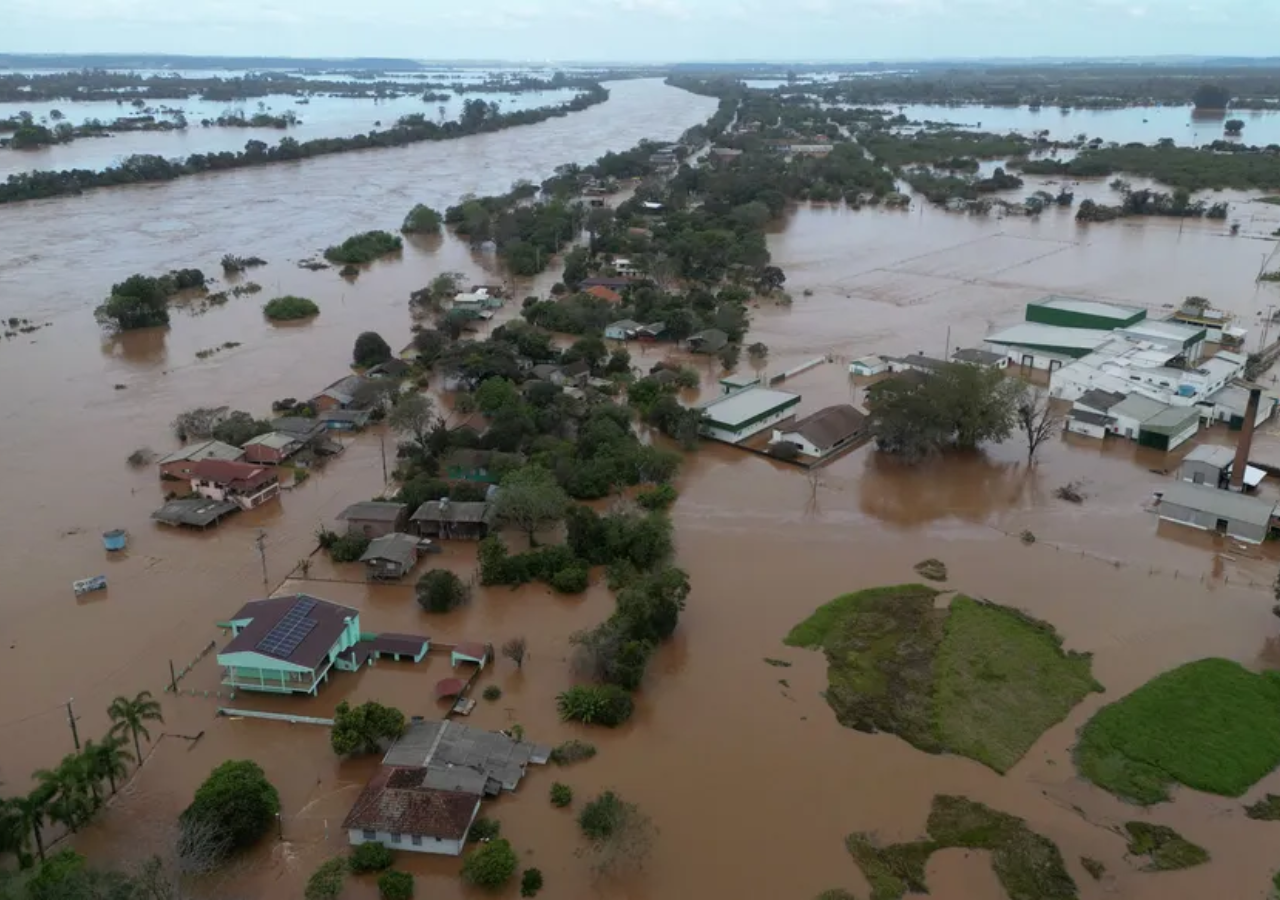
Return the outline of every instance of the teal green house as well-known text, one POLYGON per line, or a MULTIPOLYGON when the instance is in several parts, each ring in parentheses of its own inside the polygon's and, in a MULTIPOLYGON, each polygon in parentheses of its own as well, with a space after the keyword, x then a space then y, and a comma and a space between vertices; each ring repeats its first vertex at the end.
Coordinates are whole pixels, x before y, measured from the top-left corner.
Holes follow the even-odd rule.
POLYGON ((360 639, 359 612, 354 609, 302 594, 297 594, 248 602, 229 621, 219 624, 231 629, 232 639, 217 656, 218 665, 223 668, 223 684, 234 689, 284 693, 315 694, 343 653, 355 647, 360 639))
POLYGON ((333 669, 354 672, 380 658, 419 662, 428 654, 430 642, 428 637, 403 634, 361 634, 358 610, 304 594, 297 594, 252 601, 244 605, 232 618, 218 626, 231 629, 232 639, 216 657, 223 670, 223 685, 233 689, 276 693, 315 694, 333 669))

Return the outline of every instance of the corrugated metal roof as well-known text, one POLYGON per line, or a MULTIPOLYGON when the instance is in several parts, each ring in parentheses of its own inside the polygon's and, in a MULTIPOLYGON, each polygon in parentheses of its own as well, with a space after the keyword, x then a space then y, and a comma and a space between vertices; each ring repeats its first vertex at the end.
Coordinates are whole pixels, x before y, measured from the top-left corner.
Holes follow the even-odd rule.
POLYGON ((1059 347, 1082 350, 1094 350, 1113 336, 1111 331, 1066 327, 1027 322, 1023 322, 994 332, 985 338, 987 342, 996 344, 1047 347, 1059 347))
POLYGON ((1167 405, 1139 394, 1131 394, 1122 401, 1111 408, 1110 413, 1113 417, 1136 419, 1141 425, 1169 408, 1167 405))
POLYGON ((733 393, 714 400, 702 407, 706 416, 715 422, 725 426, 731 427, 781 408, 798 403, 801 396, 793 393, 763 388, 752 388, 733 393))
POLYGON ((1226 468, 1231 464, 1234 458, 1234 451, 1231 447, 1212 445, 1198 445, 1184 457, 1183 462, 1198 462, 1221 468, 1226 468))
POLYGON ((1145 421, 1141 425, 1142 430, 1169 435, 1178 434, 1194 423, 1198 423, 1199 417, 1199 410, 1194 407, 1168 407, 1145 421))
POLYGON ((1218 517, 1256 525, 1268 525, 1275 510, 1275 502, 1234 492, 1186 482, 1174 482, 1163 491, 1162 503, 1168 503, 1211 514, 1218 517))
POLYGON ((1028 305, 1051 308, 1093 316, 1110 318, 1125 322, 1137 314, 1145 315, 1145 310, 1141 308, 1114 304, 1098 301, 1069 297, 1061 295, 1049 295, 1028 305))

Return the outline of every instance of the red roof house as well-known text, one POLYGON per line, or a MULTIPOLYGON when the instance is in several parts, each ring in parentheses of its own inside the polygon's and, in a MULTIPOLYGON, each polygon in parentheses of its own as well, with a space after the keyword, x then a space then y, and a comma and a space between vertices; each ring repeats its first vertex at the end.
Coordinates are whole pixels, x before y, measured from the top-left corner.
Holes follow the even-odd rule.
POLYGON ((383 765, 365 787, 342 824, 352 845, 379 842, 392 849, 458 856, 464 848, 467 834, 480 808, 481 796, 475 793, 426 787, 428 771, 425 767, 400 767, 383 765))
POLYGON ((611 303, 620 303, 622 299, 621 295, 617 292, 603 285, 595 285, 586 289, 585 293, 599 298, 611 303))
POLYGON ((246 510, 259 506, 278 496, 280 489, 278 477, 275 468, 262 465, 214 459, 203 459, 190 466, 191 488, 200 495, 214 500, 234 502, 246 510))

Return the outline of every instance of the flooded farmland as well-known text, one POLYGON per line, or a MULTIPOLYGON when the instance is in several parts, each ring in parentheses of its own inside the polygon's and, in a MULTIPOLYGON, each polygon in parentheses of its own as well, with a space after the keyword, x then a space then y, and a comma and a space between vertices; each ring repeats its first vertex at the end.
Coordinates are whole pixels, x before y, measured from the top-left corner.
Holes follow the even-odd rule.
MULTIPOLYGON (((614 606, 599 574, 582 597, 564 598, 540 586, 480 590, 470 606, 440 617, 422 614, 409 587, 367 587, 355 569, 318 562, 296 588, 359 608, 365 629, 429 634, 435 641, 529 639, 530 657, 518 673, 504 660, 482 677, 504 695, 477 708, 471 724, 498 728, 517 722, 540 744, 587 736, 601 751, 593 761, 565 771, 533 768, 518 792, 485 806, 523 856, 547 875, 547 897, 808 897, 829 886, 867 893, 842 836, 870 830, 891 841, 919 836, 934 793, 961 793, 1020 816, 1060 846, 1084 898, 1260 897, 1275 864, 1267 827, 1246 822, 1236 802, 1187 791, 1143 817, 1172 826, 1213 853, 1211 865, 1155 876, 1138 872, 1112 828, 1135 814, 1116 799, 1075 779, 1069 753, 1076 730, 1095 710, 1177 663, 1214 654, 1257 666, 1271 650, 1273 549, 1241 551, 1157 522, 1143 508, 1168 462, 1149 450, 1060 439, 1028 470, 1017 442, 907 471, 863 448, 830 464, 812 482, 795 469, 713 444, 686 461, 674 514, 679 562, 694 585, 678 632, 658 653, 630 723, 613 733, 559 723, 553 698, 570 683, 568 634, 603 620, 614 606), (1070 649, 1094 652, 1094 674, 1107 690, 1084 701, 1005 777, 966 759, 920 753, 897 738, 842 729, 823 700, 825 665, 820 654, 781 646, 788 629, 837 593, 915 578, 911 565, 929 556, 946 561, 953 585, 1052 622, 1070 649), (591 882, 571 814, 550 807, 545 793, 558 778, 583 797, 612 786, 647 811, 661 832, 647 874, 618 885, 591 882), (1052 488, 1076 479, 1085 485, 1081 507, 1053 499, 1052 488), (1079 866, 1081 855, 1104 861, 1108 879, 1095 883, 1079 866), (1039 537, 1030 547, 1013 537, 1027 528, 1039 537)), ((162 685, 222 634, 214 625, 264 588, 254 537, 265 528, 268 585, 278 586, 342 507, 383 490, 378 433, 357 436, 326 470, 272 504, 203 535, 163 531, 146 519, 162 497, 153 469, 131 471, 123 460, 137 447, 173 448, 167 424, 182 408, 225 403, 262 413, 278 397, 308 395, 344 373, 355 333, 372 327, 397 346, 408 341, 407 294, 443 270, 496 278, 492 262, 450 236, 409 244, 400 260, 376 263, 353 284, 293 264, 354 231, 395 225, 414 202, 443 207, 465 192, 488 193, 648 137, 669 139, 710 114, 715 102, 649 82, 621 82, 605 105, 535 126, 451 142, 355 154, 0 208, 8 253, 0 263, 0 313, 50 325, 0 345, 5 511, 0 518, 0 680, 0 778, 11 787, 72 749, 64 702, 73 697, 81 736, 101 733, 110 697, 162 685), (262 255, 272 264, 250 274, 267 292, 310 295, 323 311, 311 324, 276 328, 262 321, 259 296, 236 299, 202 314, 176 312, 170 330, 104 338, 89 313, 110 284, 130 274, 198 264, 208 272, 224 252, 262 255), (98 533, 117 526, 132 532, 126 556, 106 560, 98 533), (107 593, 73 599, 70 579, 103 572, 111 582, 107 593), (202 360, 195 353, 229 340, 241 345, 202 360)), ((1280 288, 1254 283, 1280 209, 1231 195, 1238 238, 1223 223, 1144 220, 1081 228, 1067 210, 1032 219, 958 216, 915 204, 903 212, 811 206, 794 209, 769 241, 795 304, 754 309, 751 337, 770 346, 770 373, 822 356, 834 358, 792 381, 806 412, 860 395, 842 359, 974 345, 991 325, 1019 318, 1026 301, 1055 292, 1160 308, 1199 293, 1251 325, 1280 301, 1280 288)), ((216 897, 298 897, 307 873, 346 844, 339 825, 374 762, 336 762, 321 727, 215 718, 219 672, 207 657, 181 683, 197 696, 165 697, 164 736, 136 779, 78 841, 86 851, 122 861, 150 850, 210 768, 228 758, 255 758, 282 792, 282 842, 267 841, 216 897)), ((314 699, 236 699, 236 705, 327 717, 341 699, 380 699, 413 714, 437 715, 431 687, 448 666, 432 655, 420 666, 389 664, 335 677, 314 699)), ((998 900, 985 853, 949 851, 929 863, 933 896, 998 900)), ((453 858, 397 860, 420 878, 419 896, 466 898, 453 858)), ((452 543, 438 563, 464 576, 474 569, 474 547, 452 543)), ((374 884, 355 879, 345 896, 372 900, 374 884)), ((719 374, 703 363, 705 391, 719 374)), ((1258 790, 1280 790, 1274 774, 1258 790)))

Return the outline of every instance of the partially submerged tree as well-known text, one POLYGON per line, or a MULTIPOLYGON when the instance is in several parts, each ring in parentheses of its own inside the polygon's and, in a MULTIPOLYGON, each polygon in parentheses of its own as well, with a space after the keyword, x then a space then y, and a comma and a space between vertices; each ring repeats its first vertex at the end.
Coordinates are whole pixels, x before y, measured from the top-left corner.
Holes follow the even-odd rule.
POLYGON ((503 656, 511 660, 516 664, 518 669, 522 668, 522 665, 527 653, 527 640, 522 636, 508 639, 502 646, 501 651, 503 656))
POLYGON ((180 413, 173 421, 171 426, 176 437, 181 441, 187 441, 195 439, 206 439, 212 437, 214 429, 226 416, 228 412, 227 406, 212 408, 197 408, 180 413))
POLYGON ((145 723, 152 722, 164 723, 160 703, 154 699, 149 691, 143 690, 131 699, 125 696, 117 696, 108 707, 108 716, 112 722, 111 732, 115 734, 131 736, 134 743, 136 758, 140 764, 143 759, 140 746, 139 735, 152 739, 145 723))
POLYGON ((502 480, 500 490, 495 501, 495 511, 499 519, 515 526, 527 535, 530 546, 535 545, 537 531, 562 519, 569 505, 569 499, 550 472, 538 466, 527 466, 512 472, 502 480))
POLYGON ((648 816, 643 813, 636 804, 623 801, 614 791, 606 791, 586 805, 579 817, 580 828, 590 841, 586 855, 590 862, 592 872, 597 877, 622 875, 642 870, 648 859, 657 831, 648 816))
POLYGON ((342 701, 335 710, 334 723, 331 732, 331 746, 335 753, 342 756, 375 753, 381 750, 385 742, 390 742, 401 736, 406 726, 405 716, 400 710, 383 705, 375 701, 368 701, 356 707, 351 707, 347 701, 342 701))
POLYGON ((405 217, 401 230, 404 233, 435 234, 439 232, 444 219, 440 213, 424 204, 416 204, 405 217))
POLYGON ((949 446, 972 450, 982 443, 1007 439, 1015 425, 1017 406, 1022 389, 1019 383, 1005 378, 1003 371, 959 363, 948 363, 931 376, 908 372, 875 384, 868 390, 869 426, 880 450, 916 462, 949 446))
POLYGON ((417 582, 416 591, 418 603, 425 611, 443 613, 466 603, 470 596, 470 589, 455 573, 442 569, 434 569, 425 573, 417 582))
POLYGON ((388 417, 388 423, 395 432, 411 440, 423 455, 429 452, 431 437, 437 425, 438 419, 431 399, 423 394, 414 392, 400 396, 388 417))
POLYGON ((1051 408, 1049 397, 1046 393, 1035 388, 1026 387, 1018 399, 1016 413, 1018 425, 1027 442, 1028 464, 1034 463, 1037 452, 1043 443, 1057 434, 1062 422, 1062 416, 1051 408))
POLYGON ((386 362, 392 358, 392 352, 390 346, 377 332, 367 331, 358 335, 353 348, 353 360, 356 367, 367 368, 386 362))
POLYGON ((226 856, 248 849, 269 831, 280 811, 279 795, 258 764, 249 760, 230 760, 217 767, 196 791, 193 801, 181 815, 182 842, 184 846, 197 839, 216 844, 226 856))

